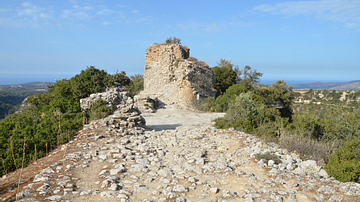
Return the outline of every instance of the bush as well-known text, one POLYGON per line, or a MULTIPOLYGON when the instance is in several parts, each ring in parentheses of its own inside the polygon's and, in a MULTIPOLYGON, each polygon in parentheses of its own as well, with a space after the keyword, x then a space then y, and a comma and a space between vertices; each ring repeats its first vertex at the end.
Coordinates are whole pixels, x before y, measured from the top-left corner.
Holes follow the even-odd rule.
POLYGON ((245 93, 249 90, 243 85, 237 84, 233 84, 235 85, 230 86, 223 95, 220 95, 220 96, 216 98, 216 101, 212 111, 220 112, 224 112, 228 110, 229 104, 235 100, 236 96, 238 96, 242 93, 245 93))
POLYGON ((292 134, 294 134, 300 137, 305 137, 313 139, 319 140, 322 138, 323 134, 323 128, 320 123, 320 115, 316 113, 298 113, 293 115, 293 122, 287 127, 287 131, 292 134))
POLYGON ((213 97, 210 97, 206 98, 197 102, 196 104, 196 108, 201 111, 214 111, 214 108, 216 104, 215 102, 215 98, 213 97))
POLYGON ((132 98, 137 94, 144 89, 144 80, 143 75, 139 74, 134 74, 136 75, 130 76, 131 80, 130 84, 126 86, 128 91, 129 91, 130 95, 132 98))
POLYGON ((93 102, 89 111, 88 110, 89 119, 91 120, 105 118, 105 117, 113 112, 113 106, 110 107, 105 105, 104 101, 102 99, 98 99, 93 102))
POLYGON ((227 114, 222 118, 215 119, 215 126, 219 128, 228 128, 232 127, 238 130, 253 134, 262 137, 268 136, 275 137, 279 136, 288 123, 288 118, 284 118, 280 116, 281 114, 279 110, 271 107, 266 104, 265 98, 255 94, 251 90, 246 93, 242 93, 229 103, 228 109, 226 112, 227 114))
POLYGON ((269 153, 271 152, 267 152, 263 154, 261 153, 259 153, 255 154, 255 159, 259 160, 264 159, 264 161, 267 165, 268 163, 269 160, 273 160, 275 163, 276 164, 282 163, 281 162, 280 158, 277 155, 273 154, 269 153))
POLYGON ((304 113, 298 113, 293 116, 292 123, 286 128, 289 133, 294 134, 305 137, 310 137, 317 140, 325 142, 337 141, 339 140, 345 142, 346 140, 350 140, 356 137, 360 137, 360 109, 355 109, 351 112, 346 109, 348 108, 337 108, 329 106, 319 111, 314 111, 314 110, 304 113))
POLYGON ((238 130, 244 131, 250 133, 257 124, 256 123, 257 116, 259 113, 259 109, 265 106, 257 106, 253 100, 253 95, 250 91, 246 93, 243 93, 236 97, 234 101, 230 103, 227 111, 225 117, 216 119, 215 122, 215 126, 219 128, 226 128, 233 127, 238 130))
POLYGON ((354 139, 346 141, 343 146, 334 152, 335 153, 328 158, 328 163, 325 167, 325 169, 330 175, 334 177, 338 180, 342 182, 355 182, 360 183, 360 138, 358 137, 354 139))
POLYGON ((286 118, 282 118, 278 110, 271 108, 264 108, 264 109, 260 111, 260 115, 258 115, 259 122, 256 127, 257 128, 253 128, 253 134, 259 137, 273 141, 277 140, 278 137, 283 133, 284 129, 284 128, 288 123, 288 119, 286 118))
POLYGON ((216 66, 212 68, 214 70, 215 76, 215 87, 214 87, 217 91, 217 96, 221 95, 222 94, 231 86, 236 83, 237 79, 237 75, 235 71, 230 67, 229 66, 225 66, 219 67, 220 66, 216 66))
POLYGON ((323 134, 322 139, 323 141, 340 140, 344 140, 344 142, 347 140, 351 140, 356 137, 360 137, 360 110, 356 109, 352 112, 347 111, 347 109, 341 108, 329 107, 322 115, 321 113, 321 118, 320 123, 323 129, 323 134))
POLYGON ((168 44, 173 44, 171 43, 177 44, 181 44, 181 39, 174 37, 175 38, 170 37, 168 38, 167 39, 165 43, 168 44))

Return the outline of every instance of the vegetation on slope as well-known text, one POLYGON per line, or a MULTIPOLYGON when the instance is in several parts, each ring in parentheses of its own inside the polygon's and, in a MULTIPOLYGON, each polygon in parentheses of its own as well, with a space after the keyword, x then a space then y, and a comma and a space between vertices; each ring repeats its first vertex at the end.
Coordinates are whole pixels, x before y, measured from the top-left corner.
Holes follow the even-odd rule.
POLYGON ((18 115, 14 114, 0 122, 0 154, 1 160, 0 171, 2 175, 19 167, 22 161, 23 148, 23 144, 26 140, 25 155, 25 164, 42 157, 57 146, 70 140, 83 125, 83 118, 88 119, 100 118, 106 115, 110 111, 100 102, 95 102, 96 107, 92 109, 87 115, 81 112, 79 100, 88 96, 92 93, 102 92, 106 87, 111 86, 116 82, 126 85, 130 85, 130 79, 126 76, 125 72, 118 73, 111 75, 102 70, 97 69, 92 66, 84 70, 79 74, 68 80, 66 79, 60 80, 49 87, 48 91, 43 93, 32 96, 28 100, 31 106, 26 112, 18 115))
POLYGON ((0 120, 1 120, 10 115, 16 112, 19 108, 21 104, 24 100, 27 97, 35 94, 40 92, 32 91, 0 91, 0 120))
MULTIPOLYGON (((224 74, 232 71, 227 67, 215 72, 215 79, 220 78, 216 84, 217 89, 219 93, 218 97, 205 99, 199 105, 199 109, 209 111, 226 112, 225 117, 216 119, 215 126, 219 128, 232 128, 259 136, 265 139, 278 142, 283 147, 291 151, 295 151, 303 156, 303 158, 314 159, 321 163, 326 164, 325 168, 332 176, 341 181, 359 181, 360 167, 359 149, 360 125, 360 111, 358 107, 360 91, 331 91, 327 90, 317 91, 310 90, 305 92, 298 92, 294 93, 291 86, 287 86, 286 82, 280 80, 270 86, 256 85, 259 78, 262 74, 252 70, 250 68, 242 74, 237 74, 240 78, 224 91, 223 86, 229 85, 228 80, 222 79, 224 74), (256 77, 251 77, 255 72, 258 73, 256 77), (339 165, 344 166, 339 169, 339 165)), ((236 73, 236 68, 231 70, 236 73)))
POLYGON ((0 88, 0 120, 1 120, 10 115, 18 111, 21 107, 22 103, 24 99, 30 96, 46 91, 50 82, 32 82, 30 83, 26 83, 15 85, 1 85, 0 88))
POLYGON ((360 99, 360 91, 348 90, 344 91, 328 90, 313 90, 311 89, 307 91, 301 90, 303 91, 295 91, 294 111, 299 112, 303 112, 302 110, 308 111, 319 110, 326 108, 330 106, 341 106, 350 110, 354 109, 359 107, 360 99))
POLYGON ((135 75, 130 76, 131 80, 130 84, 126 86, 127 90, 129 91, 130 95, 132 98, 141 91, 144 90, 144 79, 143 75, 139 74, 135 74, 135 75))

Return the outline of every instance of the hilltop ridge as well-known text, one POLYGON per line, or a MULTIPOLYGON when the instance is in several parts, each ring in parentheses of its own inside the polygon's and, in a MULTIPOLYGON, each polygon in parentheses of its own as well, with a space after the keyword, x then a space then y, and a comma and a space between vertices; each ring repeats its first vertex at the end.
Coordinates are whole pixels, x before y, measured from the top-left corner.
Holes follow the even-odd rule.
MULTIPOLYGON (((298 154, 289 152, 273 143, 267 143, 251 135, 231 129, 226 130, 213 128, 210 123, 214 118, 224 116, 224 113, 207 113, 173 109, 160 109, 155 113, 140 114, 146 121, 147 127, 129 123, 139 120, 139 113, 134 106, 132 100, 124 97, 126 104, 120 100, 122 104, 114 114, 102 119, 93 121, 78 132, 73 140, 54 151, 48 156, 33 163, 27 168, 10 173, 0 180, 2 200, 14 201, 16 196, 23 201, 179 201, 255 201, 259 200, 280 201, 359 201, 360 191, 360 183, 342 183, 329 177, 322 167, 312 160, 302 160, 298 154), (274 160, 254 159, 256 154, 271 154, 274 160), (16 189, 20 180, 20 190, 16 189), (131 112, 136 110, 137 116, 131 112)), ((93 94, 81 101, 85 111, 91 99, 102 99, 108 102, 119 102, 111 99, 115 93, 127 93, 123 91, 108 87, 108 92, 93 94)))
POLYGON ((329 89, 334 90, 332 89, 339 90, 360 90, 360 80, 354 80, 356 81, 340 82, 315 82, 311 83, 295 84, 289 84, 295 89, 300 89, 304 90, 308 89, 319 90, 329 89))

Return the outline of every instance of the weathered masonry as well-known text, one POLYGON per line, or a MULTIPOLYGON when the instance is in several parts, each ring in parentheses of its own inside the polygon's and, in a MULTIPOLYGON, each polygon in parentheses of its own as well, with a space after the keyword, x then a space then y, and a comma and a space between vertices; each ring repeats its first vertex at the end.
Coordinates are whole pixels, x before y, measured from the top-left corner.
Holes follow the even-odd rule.
POLYGON ((206 63, 197 61, 195 58, 190 57, 190 49, 184 46, 177 44, 158 44, 156 43, 149 46, 145 53, 146 55, 146 61, 144 73, 144 89, 137 98, 142 99, 146 97, 159 101, 160 105, 175 105, 187 108, 193 108, 196 100, 212 96, 215 96, 214 83, 214 72, 206 63))

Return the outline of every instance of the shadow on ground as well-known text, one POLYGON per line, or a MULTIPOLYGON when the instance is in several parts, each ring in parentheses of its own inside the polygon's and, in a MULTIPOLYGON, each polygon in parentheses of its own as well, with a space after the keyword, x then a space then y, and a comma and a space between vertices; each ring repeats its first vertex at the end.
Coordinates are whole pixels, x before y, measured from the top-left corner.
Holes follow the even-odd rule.
POLYGON ((147 125, 147 128, 150 130, 160 131, 163 130, 174 130, 178 127, 182 125, 180 124, 165 124, 161 125, 147 125))

